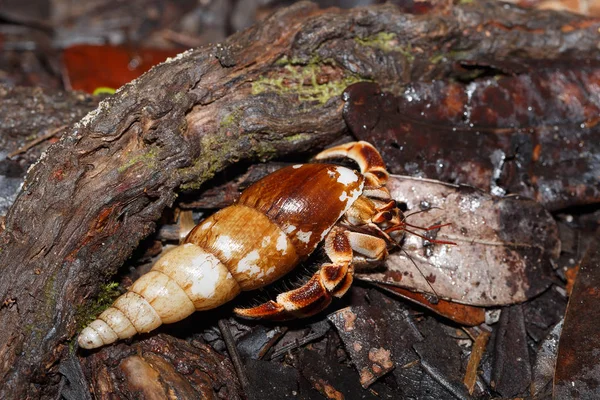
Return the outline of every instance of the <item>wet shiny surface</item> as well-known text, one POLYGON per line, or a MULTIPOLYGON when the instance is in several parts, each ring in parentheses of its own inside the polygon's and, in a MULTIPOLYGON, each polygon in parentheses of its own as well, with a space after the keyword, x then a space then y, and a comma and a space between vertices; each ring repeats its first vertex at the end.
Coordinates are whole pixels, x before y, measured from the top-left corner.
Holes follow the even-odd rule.
POLYGON ((435 81, 431 83, 415 83, 407 86, 404 93, 397 97, 389 93, 381 93, 376 84, 366 83, 355 84, 346 90, 344 117, 353 133, 360 139, 377 143, 391 173, 398 173, 472 185, 499 195, 514 193, 533 198, 551 209, 600 202, 600 143, 597 139, 600 133, 598 114, 600 107, 597 91, 600 80, 600 68, 582 63, 581 69, 574 70, 558 66, 516 75, 481 79, 466 83, 450 81, 435 81))

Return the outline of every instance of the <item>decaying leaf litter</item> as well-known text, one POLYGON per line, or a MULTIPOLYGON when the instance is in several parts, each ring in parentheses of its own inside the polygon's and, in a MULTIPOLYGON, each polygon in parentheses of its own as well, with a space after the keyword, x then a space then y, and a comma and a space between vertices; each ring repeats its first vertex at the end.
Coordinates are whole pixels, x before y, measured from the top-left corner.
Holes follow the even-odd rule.
MULTIPOLYGON (((273 335, 270 330, 254 333, 256 326, 246 327, 238 321, 233 322, 239 331, 245 333, 244 338, 252 338, 261 342, 261 335, 265 335, 268 344, 260 347, 262 361, 247 361, 248 365, 259 366, 271 371, 276 370, 283 379, 279 382, 261 382, 261 386, 255 384, 246 392, 251 393, 266 393, 269 389, 272 395, 279 396, 283 393, 310 397, 315 389, 326 396, 347 395, 361 389, 356 384, 369 381, 358 378, 372 374, 382 377, 371 386, 371 390, 380 394, 399 395, 418 397, 451 398, 468 396, 460 380, 456 380, 454 376, 463 376, 463 365, 456 360, 464 360, 465 354, 460 345, 475 339, 481 332, 469 330, 462 334, 455 330, 456 326, 432 328, 441 321, 422 313, 422 309, 397 310, 399 303, 386 297, 375 291, 357 288, 353 297, 348 300, 350 309, 342 311, 348 315, 355 314, 361 323, 370 321, 368 315, 375 315, 374 307, 383 307, 382 313, 392 321, 402 321, 409 326, 403 335, 405 350, 383 348, 376 338, 370 343, 363 342, 364 350, 355 354, 348 350, 350 345, 355 346, 351 339, 343 339, 344 347, 340 343, 340 339, 336 333, 328 324, 324 325, 318 321, 300 321, 281 332, 279 327, 272 328, 280 332, 273 335), (265 361, 270 351, 277 354, 276 349, 268 350, 271 345, 283 347, 284 353, 280 352, 276 360, 280 360, 283 354, 285 361, 283 365, 295 366, 295 368, 286 367, 282 369, 280 364, 273 365, 274 361, 265 361), (307 336, 315 341, 308 345, 300 340, 304 347, 294 350, 294 346, 286 346, 286 337, 302 338, 307 336), (362 375, 353 368, 366 365, 358 358, 358 354, 363 354, 372 363, 362 375), (347 370, 338 371, 339 367, 321 366, 323 359, 330 360, 333 366, 341 360, 347 370), (441 347, 447 350, 442 353, 426 350, 441 347), (448 363, 448 370, 442 367, 440 361, 448 363), (429 347, 417 344, 430 342, 429 347), (387 375, 381 373, 392 370, 387 375), (343 348, 348 352, 345 356, 343 348), (272 340, 279 337, 280 341, 272 340), (404 392, 399 391, 401 386, 404 392)), ((586 87, 593 86, 593 67, 586 64, 584 78, 563 73, 567 77, 558 79, 568 83, 561 87, 563 99, 571 100, 569 112, 554 112, 537 119, 531 118, 529 110, 525 111, 523 107, 517 109, 508 123, 499 123, 495 120, 485 122, 490 125, 498 124, 504 130, 508 124, 509 131, 503 139, 486 139, 483 146, 463 146, 472 150, 459 160, 470 158, 476 160, 480 149, 491 149, 490 161, 482 160, 482 167, 462 165, 461 171, 477 170, 482 173, 472 176, 467 173, 455 172, 447 172, 450 176, 436 176, 433 171, 437 168, 443 173, 450 170, 455 163, 450 155, 444 158, 444 153, 435 153, 433 159, 421 155, 453 144, 451 139, 442 146, 436 146, 427 134, 419 139, 425 146, 419 147, 414 163, 425 160, 429 168, 406 164, 406 160, 394 164, 393 157, 401 158, 408 147, 398 148, 404 146, 396 139, 383 146, 382 151, 388 151, 388 162, 390 169, 399 168, 396 172, 431 178, 437 178, 456 183, 469 183, 498 195, 505 192, 522 194, 533 197, 550 209, 557 210, 569 205, 592 204, 596 202, 593 172, 597 154, 594 147, 595 142, 589 139, 594 137, 594 121, 585 121, 580 123, 579 130, 575 129, 580 117, 588 119, 593 116, 593 91, 584 92, 586 87), (553 119, 556 115, 567 116, 568 121, 559 126, 559 134, 562 146, 551 147, 550 132, 556 131, 557 121, 553 119), (537 146, 531 138, 518 129, 519 124, 524 124, 522 116, 529 116, 529 124, 536 133, 533 137, 543 145, 537 146), (543 164, 557 159, 556 154, 563 154, 562 164, 552 164, 553 169, 544 176, 543 164), (578 112, 577 103, 581 103, 588 112, 578 112), (572 141, 573 147, 569 147, 572 134, 581 142, 572 141), (552 185, 545 185, 549 178, 559 177, 551 181, 552 185), (502 144, 500 152, 492 152, 497 149, 498 142, 502 144), (571 162, 575 162, 573 168, 565 168, 571 162), (552 125, 552 130, 546 129, 545 125, 552 125), (577 146, 584 149, 579 154, 577 146), (561 177, 560 173, 566 173, 567 177, 561 177), (438 157, 443 161, 438 163, 438 157), (592 187, 585 187, 591 183, 592 187), (592 73, 585 72, 591 69, 592 73), (513 136, 515 130, 518 134, 513 136)), ((514 315, 516 322, 510 323, 501 316, 499 322, 492 326, 492 337, 488 344, 488 350, 480 363, 482 373, 473 389, 475 394, 486 393, 485 382, 498 393, 504 396, 515 396, 527 389, 529 382, 528 374, 521 374, 507 385, 507 380, 501 371, 527 371, 532 361, 527 361, 523 356, 523 348, 510 349, 511 343, 518 341, 525 343, 530 337, 534 338, 533 342, 539 342, 556 321, 557 313, 541 313, 530 305, 535 302, 560 308, 564 306, 564 297, 561 290, 561 285, 555 285, 533 300, 511 308, 510 315, 514 315), (523 315, 534 316, 532 325, 523 315), (515 358, 522 358, 519 364, 511 364, 515 358), (510 341, 496 337, 509 335, 510 341), (509 351, 518 351, 515 356, 509 351)), ((499 61, 468 60, 459 63, 456 74, 459 79, 474 84, 470 87, 460 86, 453 89, 468 96, 471 89, 476 93, 476 84, 482 83, 481 87, 489 91, 497 89, 494 80, 490 80, 486 75, 509 76, 497 86, 503 88, 507 87, 510 94, 511 83, 506 84, 512 74, 522 81, 530 79, 523 62, 518 68, 499 61)), ((536 251, 543 254, 544 263, 535 269, 540 275, 527 276, 522 269, 517 268, 521 279, 512 282, 512 289, 519 293, 524 292, 522 286, 537 276, 543 279, 534 282, 537 288, 530 293, 531 297, 556 278, 548 275, 548 256, 556 251, 555 235, 549 234, 548 240, 542 241, 548 246, 530 246, 536 251)), ((381 34, 368 43, 367 57, 386 57, 385 51, 401 52, 406 50, 399 47, 397 37, 381 34)), ((460 99, 452 105, 457 112, 454 116, 460 118, 461 112, 470 107, 486 103, 470 103, 460 99)), ((425 242, 413 243, 416 252, 425 256, 430 250, 435 252, 437 246, 427 246, 425 242)), ((385 326, 386 322, 380 321, 356 330, 358 335, 368 336, 376 326, 385 326)), ((360 138, 366 138, 360 130, 352 127, 351 117, 346 110, 345 118, 351 131, 360 138)), ((449 124, 447 120, 437 125, 461 128, 468 131, 470 127, 455 121, 449 124)), ((418 92, 418 88, 407 86, 404 92, 404 101, 418 92)), ((564 217, 572 231, 580 219, 576 214, 574 218, 564 217)), ((215 346, 219 348, 218 336, 209 332, 204 335, 207 340, 216 339, 215 346)), ((493 101, 503 97, 495 93, 486 97, 484 92, 480 97, 493 101)), ((162 353, 165 357, 164 346, 159 346, 146 351, 162 353)), ((434 285, 438 278, 424 273, 428 282, 434 285)), ((468 54, 457 54, 451 53, 448 58, 467 58, 468 54)), ((426 217, 433 214, 424 213, 414 216, 415 224, 419 224, 417 217, 426 217)), ((187 337, 187 332, 180 326, 173 330, 187 337)), ((426 107, 429 99, 425 97, 426 101, 415 103, 417 107, 426 107)), ((404 135, 411 132, 424 132, 418 128, 406 129, 404 135)), ((544 87, 544 79, 550 80, 549 74, 542 74, 540 81, 544 87)), ((488 323, 493 322, 496 314, 488 312, 488 323)), ((576 248, 573 254, 575 261, 582 251, 576 248)), ((570 24, 574 19, 566 17, 560 22, 570 24)), ((352 105, 352 95, 346 97, 346 105, 352 105)), ((442 298, 453 297, 442 292, 437 294, 442 298)), ((174 387, 184 382, 173 378, 174 387)), ((428 208, 419 201, 412 202, 422 208, 428 208)), ((378 113, 375 121, 386 121, 378 113)), ((411 278, 417 282, 421 276, 413 274, 411 278)), ((544 102, 542 110, 553 109, 544 102)), ((555 96, 546 95, 540 97, 554 100, 555 96)), ((476 126, 477 118, 467 119, 476 126)), ((436 234, 441 238, 446 231, 442 230, 436 234)), ((487 112, 484 105, 477 110, 487 112)), ((498 226, 507 221, 498 219, 498 226)), ((416 48, 408 49, 418 55, 416 48)), ((133 391, 140 389, 134 386, 129 389, 133 391)), ((488 196, 487 200, 493 203, 494 199, 488 196)), ((388 96, 384 90, 380 97, 388 96)), ((514 100, 507 103, 522 104, 514 100)), ((507 280, 504 287, 511 288, 507 280)), ((62 372, 73 378, 70 372, 62 372)), ((421 287, 427 291, 428 284, 421 287)), ((430 113, 427 117, 436 120, 430 113)), ((442 212, 433 208, 431 212, 442 212)), ((439 93, 446 93, 443 87, 439 93)), ((445 63, 452 60, 439 60, 445 63)), ((369 139, 375 142, 382 139, 369 139)), ((373 121, 367 117, 364 121, 373 121)), ((452 155, 458 150, 452 149, 452 155)), ((408 206, 409 200, 403 200, 408 206)), ((582 224, 590 220, 589 216, 582 224)), ((556 266, 562 266, 560 260, 556 266)), ((538 223, 530 220, 529 224, 538 223)), ((376 93, 382 89, 375 88, 376 93)), ((204 318, 196 321, 202 323, 204 318)), ((461 139, 467 142, 472 139, 461 139)), ((135 360, 128 359, 130 364, 135 360)), ((544 212, 540 208, 538 213, 544 212)), ((394 330, 388 326, 387 330, 394 330)))

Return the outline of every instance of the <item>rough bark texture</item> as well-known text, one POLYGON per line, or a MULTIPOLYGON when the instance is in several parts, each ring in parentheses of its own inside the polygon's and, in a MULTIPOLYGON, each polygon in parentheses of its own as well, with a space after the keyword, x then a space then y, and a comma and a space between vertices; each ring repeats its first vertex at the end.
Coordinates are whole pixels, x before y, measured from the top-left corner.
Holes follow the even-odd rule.
POLYGON ((301 3, 275 14, 261 24, 231 37, 224 44, 192 50, 154 69, 125 87, 77 124, 31 168, 20 195, 6 217, 6 228, 0 238, 0 262, 3 278, 0 282, 0 367, 0 398, 47 398, 57 395, 59 362, 64 359, 77 328, 76 313, 97 290, 118 269, 143 237, 152 232, 163 209, 173 203, 178 189, 195 188, 226 166, 240 159, 264 159, 325 145, 343 132, 341 91, 350 83, 363 80, 377 81, 384 90, 399 90, 409 80, 428 80, 453 75, 453 63, 438 63, 440 54, 474 60, 487 59, 491 53, 495 59, 536 59, 577 52, 580 57, 597 57, 598 22, 562 14, 526 12, 491 1, 453 6, 445 4, 429 9, 426 16, 407 14, 391 5, 351 10, 320 10, 308 3, 301 3))
MULTIPOLYGON (((159 334, 130 346, 122 343, 111 347, 110 351, 98 352, 84 359, 83 368, 87 376, 93 376, 92 391, 96 398, 156 398, 201 399, 240 399, 241 390, 232 364, 227 358, 214 351, 210 346, 197 341, 188 342, 163 334, 159 334)), ((74 393, 74 398, 81 398, 85 393, 74 393)))

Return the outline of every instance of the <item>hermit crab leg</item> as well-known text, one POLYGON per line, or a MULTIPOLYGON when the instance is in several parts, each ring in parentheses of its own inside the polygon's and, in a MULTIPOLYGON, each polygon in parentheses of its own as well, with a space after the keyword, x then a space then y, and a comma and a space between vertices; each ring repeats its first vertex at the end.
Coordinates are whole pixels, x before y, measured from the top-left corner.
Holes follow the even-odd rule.
POLYGON ((348 233, 343 227, 335 226, 325 239, 325 252, 332 262, 323 264, 307 283, 298 288, 278 295, 276 301, 269 301, 256 307, 245 309, 234 309, 235 313, 246 318, 265 318, 279 320, 301 317, 305 317, 316 314, 325 308, 331 303, 332 297, 340 297, 344 295, 351 285, 353 278, 353 268, 352 261, 353 255, 352 248, 348 233))
POLYGON ((315 158, 319 160, 346 157, 351 159, 357 163, 366 179, 365 186, 365 191, 374 190, 375 192, 380 188, 384 186, 388 179, 389 174, 386 169, 385 164, 380 154, 374 146, 367 142, 363 141, 352 142, 327 149, 317 154, 315 158))
POLYGON ((384 260, 388 256, 387 248, 387 244, 385 240, 374 236, 357 232, 350 232, 346 232, 353 251, 365 257, 366 260, 370 262, 378 262, 384 260))

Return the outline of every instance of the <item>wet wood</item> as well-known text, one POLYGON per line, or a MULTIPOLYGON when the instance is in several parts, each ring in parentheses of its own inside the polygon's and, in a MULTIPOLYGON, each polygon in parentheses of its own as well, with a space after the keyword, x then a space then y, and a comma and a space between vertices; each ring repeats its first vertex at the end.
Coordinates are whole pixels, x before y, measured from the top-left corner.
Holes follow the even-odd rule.
MULTIPOLYGON (((237 379, 233 366, 229 360, 206 344, 196 341, 190 343, 167 335, 160 334, 130 346, 122 344, 112 346, 105 351, 86 357, 83 362, 83 371, 91 383, 95 399, 128 398, 166 398, 189 399, 193 398, 214 399, 241 399, 241 387, 237 379), (186 360, 185 366, 181 365, 181 360, 186 360)), ((72 393, 82 399, 85 393, 72 393)))

